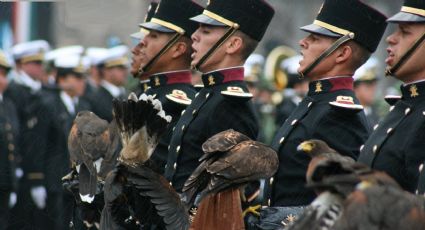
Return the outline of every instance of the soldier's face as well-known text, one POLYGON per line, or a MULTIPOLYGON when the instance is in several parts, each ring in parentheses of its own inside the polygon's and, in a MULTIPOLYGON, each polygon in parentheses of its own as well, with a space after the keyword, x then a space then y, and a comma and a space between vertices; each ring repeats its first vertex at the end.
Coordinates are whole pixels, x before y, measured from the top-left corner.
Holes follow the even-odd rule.
POLYGON ((126 67, 122 66, 116 66, 118 67, 114 67, 105 69, 105 79, 117 86, 123 86, 126 82, 127 78, 128 70, 126 67))
MULTIPOLYGON (((211 26, 201 24, 199 28, 193 33, 191 37, 193 42, 192 46, 193 52, 191 56, 192 60, 191 65, 194 66, 198 64, 200 60, 211 48, 225 33, 226 29, 225 27, 211 26)), ((211 70, 218 69, 218 65, 222 62, 222 60, 224 53, 224 46, 222 46, 216 50, 201 67, 201 72, 207 72, 211 70)))
MULTIPOLYGON (((334 38, 329 37, 316 34, 309 34, 308 36, 300 40, 299 44, 301 48, 301 54, 303 58, 300 60, 299 65, 298 72, 304 72, 308 66, 312 63, 327 49, 332 45, 335 40, 334 38)), ((308 76, 310 80, 315 80, 327 74, 331 70, 333 66, 332 57, 335 52, 323 60, 310 72, 308 76)))
MULTIPOLYGON (((386 40, 388 44, 387 50, 388 56, 385 61, 388 67, 393 67, 407 51, 413 45, 416 40, 420 38, 425 31, 425 24, 413 23, 400 23, 397 28, 386 40)), ((423 60, 425 53, 425 44, 420 45, 410 58, 405 62, 395 74, 397 78, 401 80, 406 83, 412 82, 418 80, 424 76, 425 72, 425 63, 423 60)))
MULTIPOLYGON (((151 30, 141 41, 140 58, 141 66, 143 67, 158 54, 169 41, 173 35, 172 33, 163 33, 151 30)), ((161 71, 165 65, 169 65, 163 61, 167 58, 167 53, 163 54, 160 59, 153 64, 148 71, 151 73, 157 73, 161 71)))
POLYGON ((69 74, 65 77, 60 79, 58 85, 59 83, 60 88, 65 91, 71 96, 75 96, 79 97, 83 95, 85 90, 86 83, 85 78, 81 77, 82 76, 77 76, 73 74, 69 74))
POLYGON ((131 67, 130 71, 131 73, 134 77, 138 76, 139 69, 142 62, 141 50, 142 46, 142 42, 140 42, 131 50, 132 54, 132 58, 131 67))
POLYGON ((24 63, 21 65, 21 69, 27 74, 31 77, 37 80, 40 80, 40 82, 45 75, 45 72, 41 61, 33 61, 31 62, 24 63))
POLYGON ((4 68, 0 68, 0 94, 2 94, 6 89, 8 85, 7 74, 6 70, 4 68))

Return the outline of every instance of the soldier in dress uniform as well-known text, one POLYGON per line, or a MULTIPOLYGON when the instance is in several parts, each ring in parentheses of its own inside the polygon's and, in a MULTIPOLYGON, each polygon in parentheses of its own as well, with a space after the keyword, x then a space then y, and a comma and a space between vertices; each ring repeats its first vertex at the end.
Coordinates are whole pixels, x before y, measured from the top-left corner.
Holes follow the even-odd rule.
POLYGON ((44 129, 38 134, 45 136, 46 143, 38 143, 44 147, 46 161, 44 166, 45 170, 44 173, 48 198, 47 203, 47 211, 49 215, 49 225, 53 229, 60 229, 68 226, 72 213, 73 196, 63 193, 61 178, 67 174, 71 169, 67 143, 70 130, 76 115, 79 111, 87 110, 91 109, 89 103, 80 97, 84 94, 86 81, 85 75, 89 67, 89 60, 77 54, 64 54, 57 57, 54 63, 56 70, 56 81, 59 89, 50 97, 43 98, 43 103, 46 110, 43 111, 43 116, 51 118, 42 120, 44 129))
POLYGON ((353 77, 354 79, 354 91, 360 103, 364 107, 364 111, 369 122, 371 126, 376 125, 379 121, 379 116, 377 112, 376 106, 374 105, 377 88, 378 74, 378 63, 379 65, 378 58, 372 57, 363 65, 356 71, 353 77))
POLYGON ((123 46, 117 46, 109 49, 105 56, 100 60, 100 64, 102 80, 101 79, 100 85, 97 91, 93 96, 89 98, 94 113, 101 118, 111 122, 113 118, 112 113, 112 99, 125 99, 127 95, 125 88, 123 87, 127 79, 129 61, 127 56, 128 52, 128 47, 121 45, 123 46))
POLYGON ((197 23, 188 19, 201 13, 203 8, 199 5, 191 0, 176 1, 174 0, 162 0, 154 16, 150 21, 139 25, 148 32, 140 42, 142 57, 140 68, 143 75, 149 76, 150 82, 150 87, 145 94, 152 95, 161 102, 165 112, 173 118, 167 131, 161 139, 151 158, 156 164, 160 173, 164 173, 164 167, 167 162, 168 148, 173 131, 173 128, 179 119, 183 110, 192 102, 196 92, 191 84, 192 77, 190 68, 192 49, 192 43, 190 36, 198 27, 197 23))
POLYGON ((9 204, 9 200, 12 193, 16 192, 17 186, 16 188, 15 167, 15 153, 17 149, 16 141, 18 136, 19 124, 15 106, 12 101, 3 95, 8 85, 7 74, 11 68, 10 64, 5 55, 1 50, 0 53, 0 230, 5 230, 8 225, 9 213, 10 209, 9 204))
POLYGON ((46 205, 47 192, 45 186, 45 179, 44 170, 45 156, 42 147, 39 143, 43 143, 45 137, 39 134, 44 128, 41 121, 48 118, 43 117, 41 113, 45 109, 42 104, 42 99, 43 93, 41 79, 45 74, 43 69, 44 53, 48 51, 49 47, 48 42, 40 40, 17 44, 12 49, 12 55, 17 68, 13 70, 11 83, 5 93, 5 96, 10 98, 16 106, 19 119, 19 138, 17 141, 20 148, 19 155, 17 158, 18 167, 17 172, 18 176, 22 176, 19 181, 18 200, 16 205, 12 210, 10 222, 11 229, 21 229, 29 226, 39 228, 46 229, 45 224, 46 213, 43 212, 46 205))
MULTIPOLYGON (((280 165, 277 173, 270 179, 271 187, 271 197, 269 201, 272 207, 263 211, 262 218, 262 223, 270 222, 274 224, 273 229, 282 225, 282 221, 286 222, 302 211, 303 206, 308 205, 315 197, 313 190, 305 188, 306 181, 305 176, 310 157, 297 152, 297 146, 303 141, 310 139, 320 139, 343 155, 357 159, 360 147, 368 137, 370 129, 361 105, 353 93, 353 75, 356 69, 366 62, 370 55, 377 47, 386 27, 386 17, 374 9, 358 0, 325 0, 314 23, 300 28, 310 34, 300 40, 302 58, 298 71, 302 77, 306 77, 310 81, 308 94, 280 128, 277 133, 271 146, 278 152, 280 165)), ((267 230, 269 226, 261 226, 267 230)))
POLYGON ((203 13, 191 19, 201 24, 192 36, 193 43, 192 66, 204 73, 202 79, 204 86, 197 94, 195 98, 183 113, 175 128, 169 148, 169 155, 165 171, 165 175, 175 189, 180 193, 185 181, 199 164, 198 159, 203 155, 202 144, 210 137, 224 130, 233 129, 244 134, 253 139, 258 135, 258 125, 251 99, 253 95, 249 92, 243 76, 244 72, 243 64, 262 38, 274 14, 273 8, 263 0, 211 0, 203 13))
POLYGON ((425 141, 425 102, 423 98, 425 95, 425 67, 423 57, 425 53, 425 45, 422 43, 425 38, 425 2, 417 0, 405 0, 400 12, 388 19, 388 22, 397 24, 397 28, 386 40, 388 44, 387 52, 389 57, 386 59, 387 69, 386 74, 393 76, 404 83, 401 87, 402 97, 397 100, 392 100, 392 105, 390 108, 390 113, 377 125, 367 141, 361 148, 361 152, 358 161, 367 164, 374 169, 381 170, 387 173, 392 177, 406 190, 410 192, 415 192, 418 186, 418 178, 420 173, 423 169, 425 141))
MULTIPOLYGON (((136 95, 141 95, 139 94, 145 93, 150 86, 150 82, 149 75, 145 74, 142 74, 141 66, 143 57, 141 52, 142 44, 140 41, 144 38, 145 34, 150 32, 142 27, 139 31, 130 35, 130 36, 134 42, 135 46, 131 49, 132 56, 131 67, 130 71, 134 78, 139 79, 139 84, 135 91, 136 95)), ((152 1, 149 6, 148 11, 145 17, 144 23, 149 22, 153 17, 158 6, 158 2, 152 1)))

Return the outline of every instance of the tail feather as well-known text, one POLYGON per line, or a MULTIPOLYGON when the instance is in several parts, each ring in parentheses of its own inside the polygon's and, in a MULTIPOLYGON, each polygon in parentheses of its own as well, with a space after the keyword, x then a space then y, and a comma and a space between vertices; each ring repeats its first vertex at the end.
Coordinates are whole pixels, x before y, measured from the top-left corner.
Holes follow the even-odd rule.
POLYGON ((206 197, 201 203, 197 211, 194 221, 191 226, 189 230, 214 230, 219 229, 238 230, 245 229, 243 220, 240 196, 240 191, 236 188, 221 192, 216 194, 212 194, 206 197))
POLYGON ((97 181, 97 174, 91 174, 85 164, 82 164, 80 168, 79 175, 79 182, 80 180, 79 187, 79 191, 81 199, 85 202, 91 203, 94 199, 95 193, 96 195, 97 181))

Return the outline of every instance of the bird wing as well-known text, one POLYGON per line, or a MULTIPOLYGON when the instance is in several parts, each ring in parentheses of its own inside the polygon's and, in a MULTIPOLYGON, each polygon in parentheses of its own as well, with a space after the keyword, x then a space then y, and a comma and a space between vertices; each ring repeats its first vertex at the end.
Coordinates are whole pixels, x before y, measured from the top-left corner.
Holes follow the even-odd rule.
POLYGON ((243 141, 229 151, 222 157, 219 158, 211 164, 207 166, 207 170, 213 177, 208 186, 208 190, 211 192, 218 191, 230 186, 271 177, 277 170, 279 164, 277 154, 273 149, 259 142, 253 141, 243 141))
POLYGON ((225 152, 229 150, 239 143, 243 141, 251 140, 250 139, 250 138, 243 134, 236 131, 232 129, 230 129, 216 134, 203 143, 202 148, 205 153, 203 157, 198 160, 202 161, 207 156, 212 153, 217 152, 225 152))
POLYGON ((79 133, 78 127, 76 123, 77 122, 74 122, 70 131, 68 138, 68 148, 70 156, 70 159, 72 163, 73 166, 78 165, 82 163, 82 159, 81 157, 83 153, 82 152, 80 141, 80 137, 78 137, 79 133))
POLYGON ((100 170, 99 175, 102 178, 106 178, 107 174, 115 167, 119 155, 119 151, 118 147, 120 143, 120 139, 116 122, 114 119, 109 125, 108 130, 109 130, 110 138, 110 144, 104 156, 104 158, 102 162, 100 170))
POLYGON ((138 190, 140 196, 149 197, 152 204, 154 205, 158 215, 162 217, 167 229, 188 229, 190 224, 188 213, 179 196, 164 177, 149 168, 142 165, 142 166, 136 168, 128 167, 129 174, 127 178, 129 183, 136 189, 138 190))

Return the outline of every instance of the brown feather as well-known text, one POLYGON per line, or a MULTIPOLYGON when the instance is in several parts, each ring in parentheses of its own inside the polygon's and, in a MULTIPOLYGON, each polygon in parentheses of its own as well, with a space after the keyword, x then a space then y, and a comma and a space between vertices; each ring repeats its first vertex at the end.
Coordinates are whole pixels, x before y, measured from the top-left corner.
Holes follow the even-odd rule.
POLYGON ((192 224, 189 230, 225 230, 240 230, 245 229, 243 220, 240 196, 240 192, 238 188, 234 188, 216 194, 212 194, 208 196, 201 202, 196 215, 192 224))

